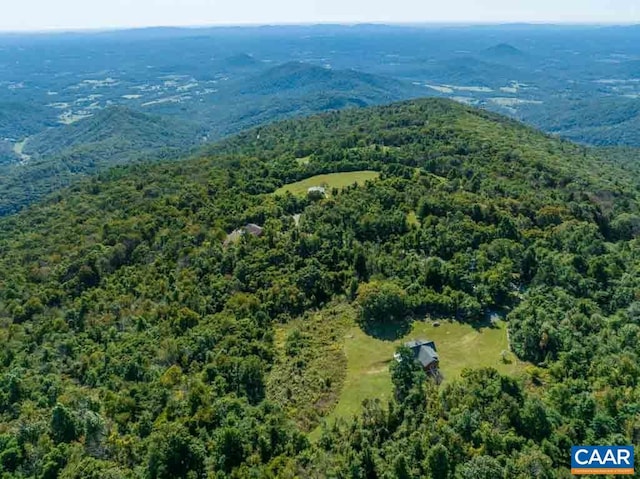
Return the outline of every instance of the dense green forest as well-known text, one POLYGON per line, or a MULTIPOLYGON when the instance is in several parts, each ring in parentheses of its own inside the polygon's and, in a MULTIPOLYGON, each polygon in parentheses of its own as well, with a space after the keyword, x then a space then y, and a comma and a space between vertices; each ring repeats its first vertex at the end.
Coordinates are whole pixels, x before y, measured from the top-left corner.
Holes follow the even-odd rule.
POLYGON ((445 100, 422 100, 381 107, 330 113, 253 130, 211 147, 205 156, 189 160, 118 167, 81 182, 20 213, 0 221, 0 478, 53 478, 298 477, 480 479, 569 477, 571 444, 640 444, 640 206, 634 177, 616 163, 505 118, 445 100), (324 425, 318 438, 306 434, 328 411, 321 403, 301 404, 293 386, 306 383, 305 394, 340 394, 345 375, 327 376, 309 366, 314 349, 334 354, 339 368, 341 311, 354 307, 364 331, 399 330, 427 315, 478 325, 491 311, 506 315, 513 352, 533 365, 518 377, 502 376, 492 369, 470 369, 437 387, 410 360, 391 364, 395 396, 388 402, 368 401, 354 418, 324 425), (321 173, 361 170, 380 171, 380 179, 333 191, 324 199, 272 194, 280 186, 321 173), (265 227, 262 236, 243 235, 238 242, 223 245, 228 233, 250 222, 265 227), (283 347, 289 388, 272 387, 278 350, 283 347), (279 345, 275 325, 300 324, 279 345), (302 426, 291 405, 317 410, 302 426), (322 337, 313 333, 323 321, 335 328, 322 337))
POLYGON ((3 167, 8 164, 15 161, 17 159, 13 149, 13 144, 7 141, 0 140, 0 165, 3 167))
MULTIPOLYGON (((122 107, 110 107, 85 120, 62 127, 49 129, 31 137, 25 142, 24 153, 30 158, 24 162, 7 165, 0 175, 0 216, 13 213, 45 196, 66 186, 79 177, 107 169, 112 166, 150 159, 173 158, 177 155, 184 155, 199 144, 205 132, 198 125, 163 117, 141 113, 122 107)), ((0 148, 0 162, 3 155, 0 148)))
POLYGON ((539 108, 529 105, 524 106, 518 117, 527 119, 530 124, 568 139, 597 146, 626 145, 638 145, 640 141, 640 106, 637 101, 629 102, 629 98, 621 97, 589 98, 583 92, 579 91, 556 101, 553 108, 539 108))

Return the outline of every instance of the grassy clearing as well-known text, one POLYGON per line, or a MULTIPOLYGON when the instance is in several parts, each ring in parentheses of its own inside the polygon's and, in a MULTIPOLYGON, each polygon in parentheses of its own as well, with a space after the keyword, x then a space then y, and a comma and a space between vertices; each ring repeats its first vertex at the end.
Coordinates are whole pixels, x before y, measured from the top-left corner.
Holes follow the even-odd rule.
MULTIPOLYGON (((344 348, 347 359, 347 373, 340 399, 327 419, 331 421, 338 418, 348 418, 359 412, 363 400, 369 398, 380 398, 383 402, 392 396, 392 386, 389 370, 389 365, 397 346, 411 339, 425 338, 435 341, 440 357, 440 364, 445 382, 459 377, 464 368, 493 367, 503 374, 517 375, 524 370, 524 363, 519 362, 511 352, 506 354, 507 363, 503 362, 501 352, 508 350, 506 323, 501 321, 477 329, 468 324, 444 321, 438 328, 430 322, 417 322, 413 324, 411 332, 402 338, 395 341, 383 341, 367 335, 354 323, 345 334, 344 348)), ((319 428, 312 434, 312 438, 319 434, 319 428)))
POLYGON ((28 140, 28 138, 26 138, 21 141, 14 144, 13 150, 16 155, 20 158, 20 160, 25 162, 30 160, 30 155, 25 154, 24 151, 25 148, 28 140))
POLYGON ((326 188, 328 193, 333 188, 343 188, 355 184, 362 184, 368 180, 373 180, 379 178, 379 173, 372 171, 356 171, 352 172, 333 173, 318 175, 293 183, 284 186, 276 190, 274 194, 285 194, 287 191, 294 195, 302 196, 306 195, 309 188, 316 186, 322 186, 326 188))
POLYGON ((325 418, 329 423, 340 418, 349 418, 358 413, 364 400, 378 398, 384 402, 392 397, 392 387, 389 366, 397 347, 408 340, 424 338, 435 341, 439 352, 441 369, 445 382, 457 379, 465 368, 493 367, 503 374, 516 375, 524 373, 526 364, 518 361, 512 353, 506 352, 506 363, 501 354, 509 349, 505 321, 487 322, 477 326, 450 321, 440 321, 438 328, 430 321, 415 321, 410 332, 401 338, 393 341, 374 338, 364 333, 355 321, 356 313, 353 307, 345 303, 337 303, 323 310, 274 328, 277 358, 267 380, 267 397, 281 405, 303 430, 310 431, 309 437, 312 441, 318 438, 322 429, 317 425, 325 418))

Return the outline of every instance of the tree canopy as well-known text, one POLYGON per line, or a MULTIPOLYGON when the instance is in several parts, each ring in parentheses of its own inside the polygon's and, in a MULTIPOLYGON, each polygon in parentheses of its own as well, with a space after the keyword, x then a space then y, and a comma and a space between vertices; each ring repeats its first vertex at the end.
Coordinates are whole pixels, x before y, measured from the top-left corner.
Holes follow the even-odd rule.
MULTIPOLYGON (((502 117, 441 100, 424 100, 359 111, 347 111, 278 124, 226 140, 202 158, 116 168, 78 183, 47 201, 0 221, 0 476, 5 477, 339 477, 527 478, 569 477, 569 445, 583 443, 640 443, 640 317, 639 284, 640 249, 633 218, 640 214, 634 180, 615 164, 586 154, 582 148, 543 135, 502 117), (437 385, 419 380, 419 373, 394 366, 395 397, 387 403, 367 401, 357 417, 324 427, 317 442, 310 442, 281 401, 300 405, 281 388, 267 386, 279 342, 273 325, 303 319, 309 312, 352 301, 361 307, 363 322, 420 320, 427 315, 478 324, 490 312, 506 314, 513 352, 532 364, 521 378, 504 377, 492 369, 466 370, 461 379, 437 385), (380 179, 334 191, 323 200, 272 194, 280 185, 321 173, 361 170, 380 171, 380 179), (226 235, 250 222, 263 226, 263 232, 225 244, 226 235)), ((314 338, 303 327, 283 341, 292 380, 313 357, 307 349, 339 347, 340 337, 314 338)), ((340 388, 340 375, 334 384, 307 383, 309 387, 340 388)), ((323 412, 322 403, 306 405, 323 412)))

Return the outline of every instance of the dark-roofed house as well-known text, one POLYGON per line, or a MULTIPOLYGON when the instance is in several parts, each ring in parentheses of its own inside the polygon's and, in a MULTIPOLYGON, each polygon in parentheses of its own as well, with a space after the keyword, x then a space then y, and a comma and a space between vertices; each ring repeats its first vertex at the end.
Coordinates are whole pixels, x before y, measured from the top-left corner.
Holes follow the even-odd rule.
MULTIPOLYGON (((439 358, 435 344, 433 341, 423 340, 414 340, 409 342, 405 343, 405 347, 409 348, 413 352, 414 358, 417 362, 419 362, 425 371, 439 378, 439 358)), ((396 359, 400 358, 396 355, 396 359)))

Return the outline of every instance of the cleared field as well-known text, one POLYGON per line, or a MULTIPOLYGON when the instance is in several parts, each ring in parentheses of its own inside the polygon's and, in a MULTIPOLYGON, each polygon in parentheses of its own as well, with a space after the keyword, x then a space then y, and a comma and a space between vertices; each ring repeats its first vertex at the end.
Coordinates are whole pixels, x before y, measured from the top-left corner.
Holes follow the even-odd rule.
POLYGON ((499 321, 476 329, 470 325, 453 322, 442 322, 438 328, 429 322, 415 322, 410 333, 397 341, 386 341, 377 339, 367 335, 357 326, 352 326, 346 334, 344 346, 347 359, 347 374, 338 404, 327 419, 348 418, 359 411, 363 400, 369 398, 378 398, 384 401, 392 396, 392 386, 389 370, 389 364, 398 345, 410 340, 423 338, 435 341, 440 358, 440 365, 445 382, 459 377, 464 368, 493 367, 503 374, 515 375, 522 371, 525 364, 518 361, 512 353, 506 352, 506 363, 502 358, 502 352, 508 350, 506 323, 499 321))
POLYGON ((31 156, 24 153, 24 149, 29 138, 25 138, 25 139, 15 144, 13 149, 14 153, 21 159, 22 162, 30 161, 31 156))
POLYGON ((343 188, 356 183, 361 184, 368 180, 373 180, 379 178, 379 172, 371 171, 356 171, 352 172, 333 173, 318 175, 293 183, 284 186, 276 190, 274 194, 284 194, 289 191, 291 194, 301 196, 306 195, 309 188, 314 187, 321 186, 326 188, 328 193, 333 188, 343 188))

